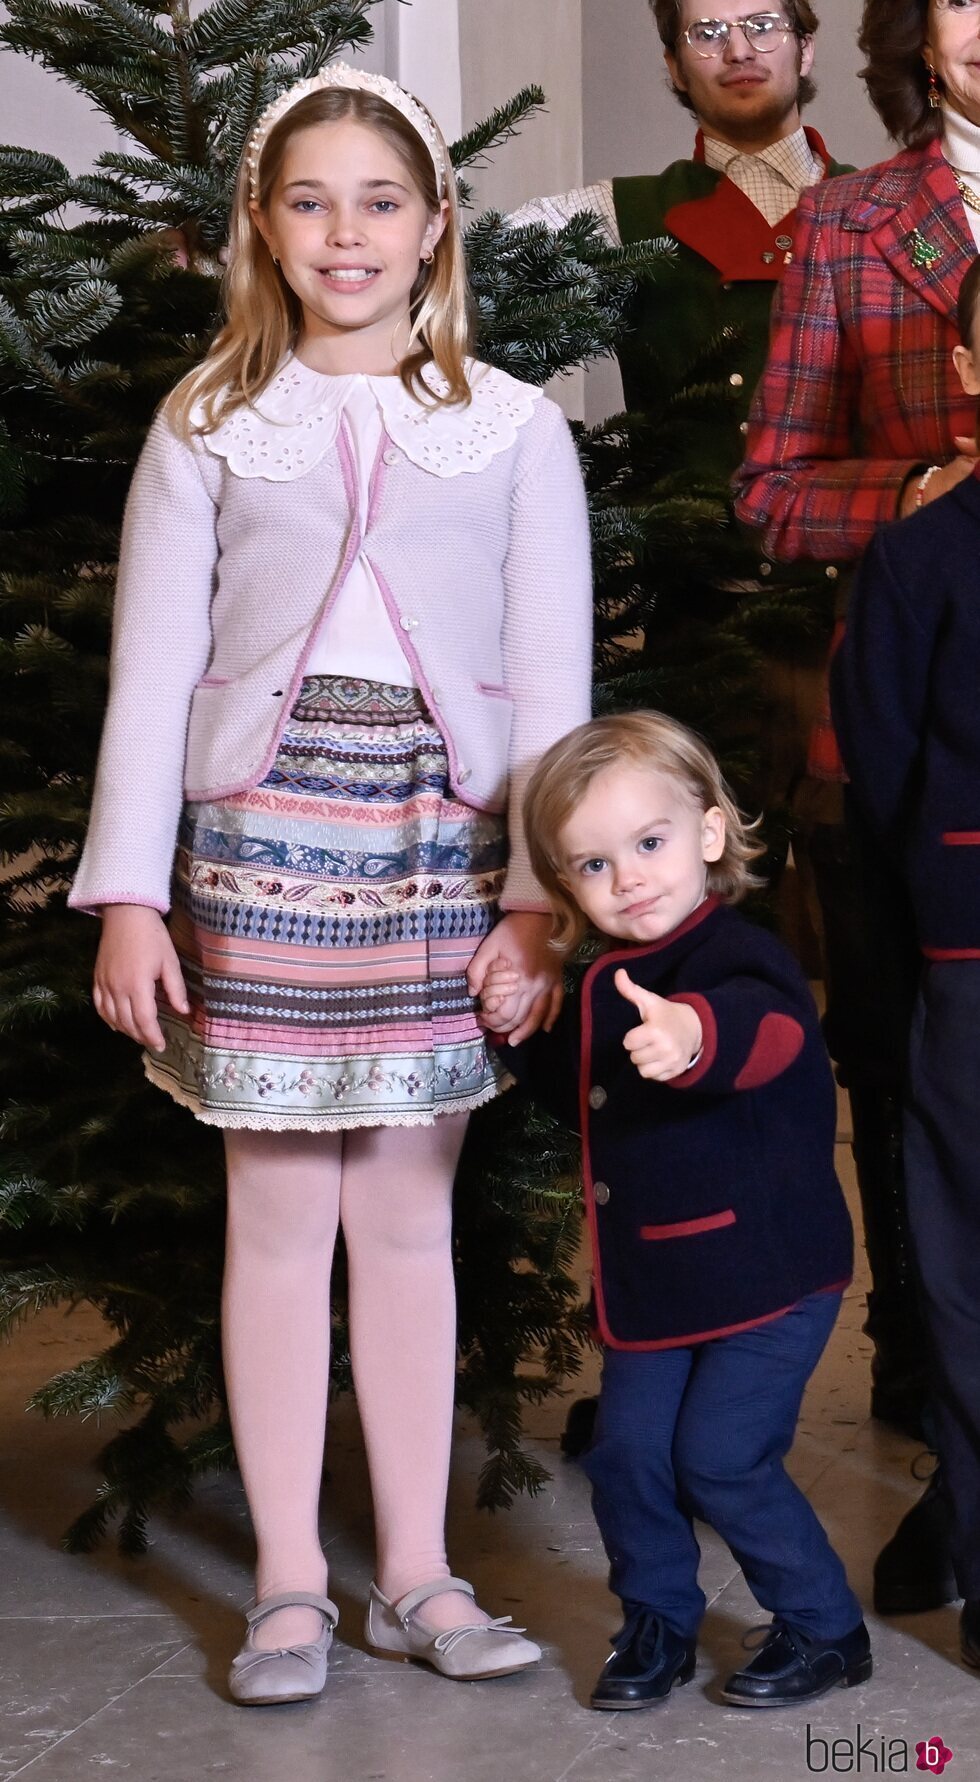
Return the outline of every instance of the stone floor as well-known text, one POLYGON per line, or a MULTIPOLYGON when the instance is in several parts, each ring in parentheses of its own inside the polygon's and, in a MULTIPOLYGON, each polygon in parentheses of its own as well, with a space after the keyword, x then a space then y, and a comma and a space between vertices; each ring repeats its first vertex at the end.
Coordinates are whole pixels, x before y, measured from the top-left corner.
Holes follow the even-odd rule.
MULTIPOLYGON (((584 1705, 615 1620, 583 1475, 557 1451, 564 1405, 547 1407, 532 1417, 532 1446, 554 1472, 550 1489, 493 1519, 471 1508, 481 1446, 471 1429, 460 1427, 450 1513, 452 1559, 489 1608, 527 1623, 546 1648, 539 1672, 481 1684, 455 1685, 420 1667, 381 1662, 365 1652, 360 1626, 371 1567, 367 1483, 353 1406, 340 1407, 331 1434, 322 1518, 341 1621, 326 1692, 316 1703, 244 1711, 226 1701, 223 1678, 241 1634, 240 1608, 250 1595, 250 1536, 239 1486, 227 1478, 202 1488, 190 1514, 156 1523, 151 1553, 141 1561, 123 1561, 109 1547, 83 1559, 59 1551, 58 1535, 92 1495, 98 1428, 26 1418, 21 1407, 37 1383, 88 1353, 99 1338, 90 1314, 49 1315, 26 1328, 4 1354, 0 1409, 0 1782, 81 1782, 108 1775, 148 1782, 190 1782, 223 1775, 244 1782, 627 1782, 647 1779, 791 1782, 812 1773, 916 1773, 916 1743, 940 1738, 954 1755, 946 1773, 955 1782, 980 1775, 980 1681, 958 1664, 956 1610, 872 1625, 877 1669, 867 1687, 826 1696, 808 1711, 751 1713, 718 1704, 717 1683, 741 1659, 741 1635, 761 1618, 727 1549, 705 1530, 703 1578, 710 1604, 696 1680, 657 1711, 599 1715, 584 1705)), ((909 1472, 916 1448, 867 1419, 867 1345, 860 1333, 863 1302, 860 1284, 849 1295, 830 1349, 811 1385, 790 1465, 841 1550, 862 1600, 869 1604, 872 1556, 919 1490, 909 1472)), ((845 1143, 839 1149, 842 1176, 851 1179, 845 1143)))

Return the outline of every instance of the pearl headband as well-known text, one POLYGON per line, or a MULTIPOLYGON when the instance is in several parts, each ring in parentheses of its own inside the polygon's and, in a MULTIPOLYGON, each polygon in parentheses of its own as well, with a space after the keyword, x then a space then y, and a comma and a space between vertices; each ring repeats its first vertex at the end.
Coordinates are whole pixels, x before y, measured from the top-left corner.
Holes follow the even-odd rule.
POLYGON ((283 91, 261 116, 249 140, 246 155, 252 200, 258 201, 260 160, 264 144, 269 132, 292 107, 312 93, 332 89, 365 90, 383 99, 403 116, 421 138, 431 157, 436 176, 438 196, 443 197, 446 181, 446 163, 440 139, 431 116, 418 100, 405 89, 383 75, 355 68, 341 61, 335 61, 315 76, 298 82, 283 91))

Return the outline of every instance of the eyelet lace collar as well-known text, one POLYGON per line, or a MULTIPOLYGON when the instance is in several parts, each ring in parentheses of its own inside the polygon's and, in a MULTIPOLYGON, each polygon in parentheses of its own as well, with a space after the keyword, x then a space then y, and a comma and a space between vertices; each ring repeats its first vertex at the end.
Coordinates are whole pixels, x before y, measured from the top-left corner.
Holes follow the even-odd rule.
MULTIPOLYGON (((449 478, 482 470, 493 458, 513 445, 519 428, 531 418, 542 391, 478 360, 467 362, 473 399, 468 407, 429 408, 412 397, 397 376, 327 375, 316 373, 290 354, 254 405, 237 409, 212 432, 200 436, 207 451, 224 458, 234 476, 279 482, 305 476, 335 444, 344 406, 355 384, 367 383, 376 401, 388 436, 413 464, 437 477, 449 478)), ((435 395, 449 388, 443 376, 431 365, 423 375, 435 395)))

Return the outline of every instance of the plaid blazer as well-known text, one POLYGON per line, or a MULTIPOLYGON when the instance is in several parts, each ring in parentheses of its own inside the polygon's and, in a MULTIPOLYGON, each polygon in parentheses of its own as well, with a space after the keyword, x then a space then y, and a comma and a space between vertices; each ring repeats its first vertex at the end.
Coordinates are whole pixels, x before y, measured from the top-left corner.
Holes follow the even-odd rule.
POLYGON ((914 470, 954 457, 953 434, 974 434, 977 404, 963 395, 950 357, 958 339, 955 307, 961 280, 977 253, 961 199, 939 141, 856 174, 839 177, 804 192, 800 201, 793 261, 776 297, 768 363, 752 404, 744 463, 735 478, 736 511, 745 522, 764 529, 767 553, 781 559, 857 559, 881 522, 894 518, 903 484, 914 470))

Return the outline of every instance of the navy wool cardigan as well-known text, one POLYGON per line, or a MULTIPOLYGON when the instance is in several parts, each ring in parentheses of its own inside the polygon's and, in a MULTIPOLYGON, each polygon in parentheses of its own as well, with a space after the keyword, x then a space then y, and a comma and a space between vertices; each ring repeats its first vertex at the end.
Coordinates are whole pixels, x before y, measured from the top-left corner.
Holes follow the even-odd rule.
POLYGON ((934 960, 980 957, 980 484, 975 475, 916 514, 879 530, 863 561, 848 610, 846 634, 835 659, 831 678, 834 722, 854 794, 910 889, 922 951, 934 960))
POLYGON ((767 1322, 814 1292, 840 1290, 850 1279, 854 1252, 850 1221, 834 1168, 836 1096, 812 996, 796 962, 782 943, 711 897, 679 928, 659 942, 606 952, 586 972, 578 995, 567 1000, 556 1028, 504 1053, 515 1075, 581 1135, 585 1203, 593 1244, 595 1317, 605 1345, 619 1350, 657 1350, 700 1343, 767 1322), (666 1085, 642 1078, 621 1043, 640 1016, 613 984, 621 964, 636 983, 660 996, 689 1003, 702 1019, 704 1050, 690 1070, 666 1085))

